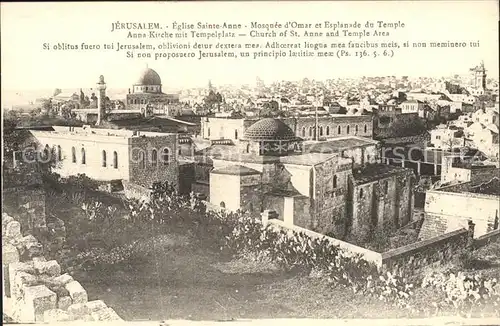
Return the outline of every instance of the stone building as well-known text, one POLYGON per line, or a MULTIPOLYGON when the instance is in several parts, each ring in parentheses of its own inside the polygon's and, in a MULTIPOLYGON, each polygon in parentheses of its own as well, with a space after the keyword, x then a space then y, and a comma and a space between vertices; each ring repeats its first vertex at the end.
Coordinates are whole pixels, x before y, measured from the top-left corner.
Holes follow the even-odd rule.
MULTIPOLYGON (((373 128, 372 117, 367 115, 351 116, 340 114, 332 114, 332 115, 317 117, 301 117, 285 118, 281 120, 294 132, 295 136, 305 140, 326 139, 349 136, 355 136, 372 138, 373 134, 373 128)), ((226 117, 207 117, 201 120, 202 137, 205 139, 216 140, 224 139, 235 140, 239 140, 250 126, 259 121, 258 118, 226 117)))
POLYGON ((493 177, 499 175, 499 169, 494 165, 486 165, 480 161, 480 157, 476 156, 467 156, 463 153, 458 154, 456 153, 447 153, 442 156, 442 163, 440 183, 444 185, 451 182, 470 182, 474 181, 476 183, 489 181, 493 177))
POLYGON ((57 165, 54 171, 64 176, 83 174, 95 180, 107 182, 117 180, 125 181, 145 187, 149 187, 153 182, 166 181, 178 185, 178 166, 177 161, 178 135, 165 133, 93 128, 89 126, 79 127, 67 127, 53 126, 54 131, 31 130, 32 135, 36 138, 40 149, 56 155, 57 165))
POLYGON ((424 240, 463 228, 467 228, 470 220, 475 224, 474 233, 474 237, 479 237, 499 228, 499 210, 500 194, 499 169, 489 169, 488 171, 484 170, 479 179, 473 178, 464 182, 458 179, 458 181, 444 184, 426 192, 425 209, 425 219, 419 237, 424 240), (489 181, 484 181, 486 176, 484 172, 489 172, 489 181))
POLYGON ((148 104, 153 108, 158 109, 163 108, 168 105, 179 104, 179 94, 169 94, 163 93, 161 78, 157 72, 150 68, 146 68, 140 75, 137 81, 132 86, 132 90, 129 89, 129 92, 126 97, 126 108, 134 110, 144 110, 148 104))
POLYGON ((378 227, 384 227, 388 224, 401 227, 412 219, 413 172, 409 169, 379 164, 378 145, 376 141, 361 137, 346 137, 319 142, 307 142, 296 136, 295 132, 283 121, 266 117, 250 126, 239 140, 226 145, 215 145, 199 153, 199 158, 195 166, 195 182, 197 189, 209 189, 206 194, 211 204, 233 211, 242 210, 256 215, 266 210, 275 210, 278 214, 278 218, 290 225, 295 225, 343 239, 350 236, 366 236, 378 227))

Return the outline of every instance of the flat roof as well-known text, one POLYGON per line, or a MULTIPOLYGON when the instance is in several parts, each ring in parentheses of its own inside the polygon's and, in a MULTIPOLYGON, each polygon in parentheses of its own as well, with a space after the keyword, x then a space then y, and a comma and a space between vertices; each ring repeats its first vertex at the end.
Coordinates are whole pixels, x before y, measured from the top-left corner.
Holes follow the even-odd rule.
POLYGON ((302 154, 285 156, 280 157, 280 162, 284 164, 288 164, 301 165, 312 166, 324 162, 333 157, 337 154, 327 153, 306 153, 302 154))
POLYGON ((53 130, 32 130, 42 134, 44 133, 48 134, 61 135, 85 135, 89 136, 93 135, 111 137, 128 138, 145 136, 146 137, 159 137, 171 135, 177 135, 175 133, 150 132, 119 129, 108 129, 85 127, 87 126, 81 127, 57 126, 52 126, 53 130))
POLYGON ((241 165, 231 165, 224 167, 215 169, 210 172, 216 174, 239 175, 253 175, 262 174, 258 171, 241 165))
POLYGON ((383 164, 371 164, 359 169, 353 170, 353 176, 356 184, 363 184, 378 180, 383 179, 391 175, 403 172, 407 172, 412 171, 411 169, 383 164))
POLYGON ((324 153, 331 153, 338 152, 345 149, 353 148, 370 145, 374 145, 378 144, 378 141, 360 137, 344 137, 324 141, 312 142, 304 142, 304 146, 308 152, 324 153))

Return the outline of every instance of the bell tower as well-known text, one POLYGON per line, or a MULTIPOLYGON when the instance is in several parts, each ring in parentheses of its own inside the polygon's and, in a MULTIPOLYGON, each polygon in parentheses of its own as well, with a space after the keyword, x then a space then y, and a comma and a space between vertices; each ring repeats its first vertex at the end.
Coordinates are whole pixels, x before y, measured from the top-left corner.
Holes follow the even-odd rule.
POLYGON ((482 60, 481 64, 470 70, 473 72, 473 84, 474 88, 484 90, 486 89, 486 79, 487 75, 486 74, 486 70, 484 64, 482 60))
POLYGON ((96 125, 100 125, 105 115, 105 108, 106 88, 106 84, 104 80, 104 76, 102 75, 101 75, 98 82, 96 86, 98 91, 98 98, 97 102, 98 106, 98 116, 96 125))

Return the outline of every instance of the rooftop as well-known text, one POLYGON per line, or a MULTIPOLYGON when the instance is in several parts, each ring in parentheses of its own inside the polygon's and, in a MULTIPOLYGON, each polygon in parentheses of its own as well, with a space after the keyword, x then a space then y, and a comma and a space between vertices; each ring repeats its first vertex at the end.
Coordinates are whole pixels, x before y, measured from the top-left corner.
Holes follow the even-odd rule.
POLYGON ((161 85, 161 79, 158 73, 152 69, 150 68, 145 68, 141 73, 138 79, 134 85, 161 85))
POLYGON ((293 140, 298 140, 295 134, 287 124, 280 120, 272 118, 265 118, 258 121, 253 124, 245 131, 243 139, 247 140, 258 141, 269 141, 286 140, 284 141, 293 140))
POLYGON ((369 139, 360 137, 356 137, 343 137, 325 141, 313 142, 308 142, 304 143, 305 151, 316 153, 335 153, 340 151, 344 149, 354 148, 362 146, 373 145, 377 144, 379 142, 369 139))
POLYGON ((406 168, 388 165, 382 164, 371 164, 362 168, 353 170, 353 174, 354 180, 356 184, 363 184, 382 179, 387 177, 391 175, 397 174, 403 172, 408 172, 412 170, 406 168))
POLYGON ((489 181, 485 183, 472 187, 471 192, 475 193, 493 195, 500 196, 500 181, 498 177, 494 177, 489 181))
POLYGON ((127 138, 138 137, 160 137, 174 134, 172 133, 148 132, 119 129, 92 128, 89 126, 78 127, 60 126, 52 126, 53 131, 49 130, 37 130, 37 132, 61 135, 97 135, 111 137, 127 138))
POLYGON ((326 161, 336 155, 329 153, 303 153, 305 154, 292 155, 280 157, 280 162, 286 164, 303 165, 310 166, 318 164, 326 161))
POLYGON ((236 175, 253 175, 260 174, 260 172, 256 170, 240 165, 231 165, 229 166, 228 166, 212 170, 211 173, 219 174, 236 175))

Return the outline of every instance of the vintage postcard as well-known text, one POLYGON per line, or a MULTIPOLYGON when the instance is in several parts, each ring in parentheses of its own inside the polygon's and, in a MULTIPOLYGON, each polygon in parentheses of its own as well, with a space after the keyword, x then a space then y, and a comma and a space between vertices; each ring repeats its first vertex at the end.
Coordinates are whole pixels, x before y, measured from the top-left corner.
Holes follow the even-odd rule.
POLYGON ((269 1, 119 2, 14 2, 1 4, 2 211, 3 323, 206 325, 230 321, 234 324, 426 325, 431 324, 489 325, 500 324, 500 221, 498 1, 269 1))

